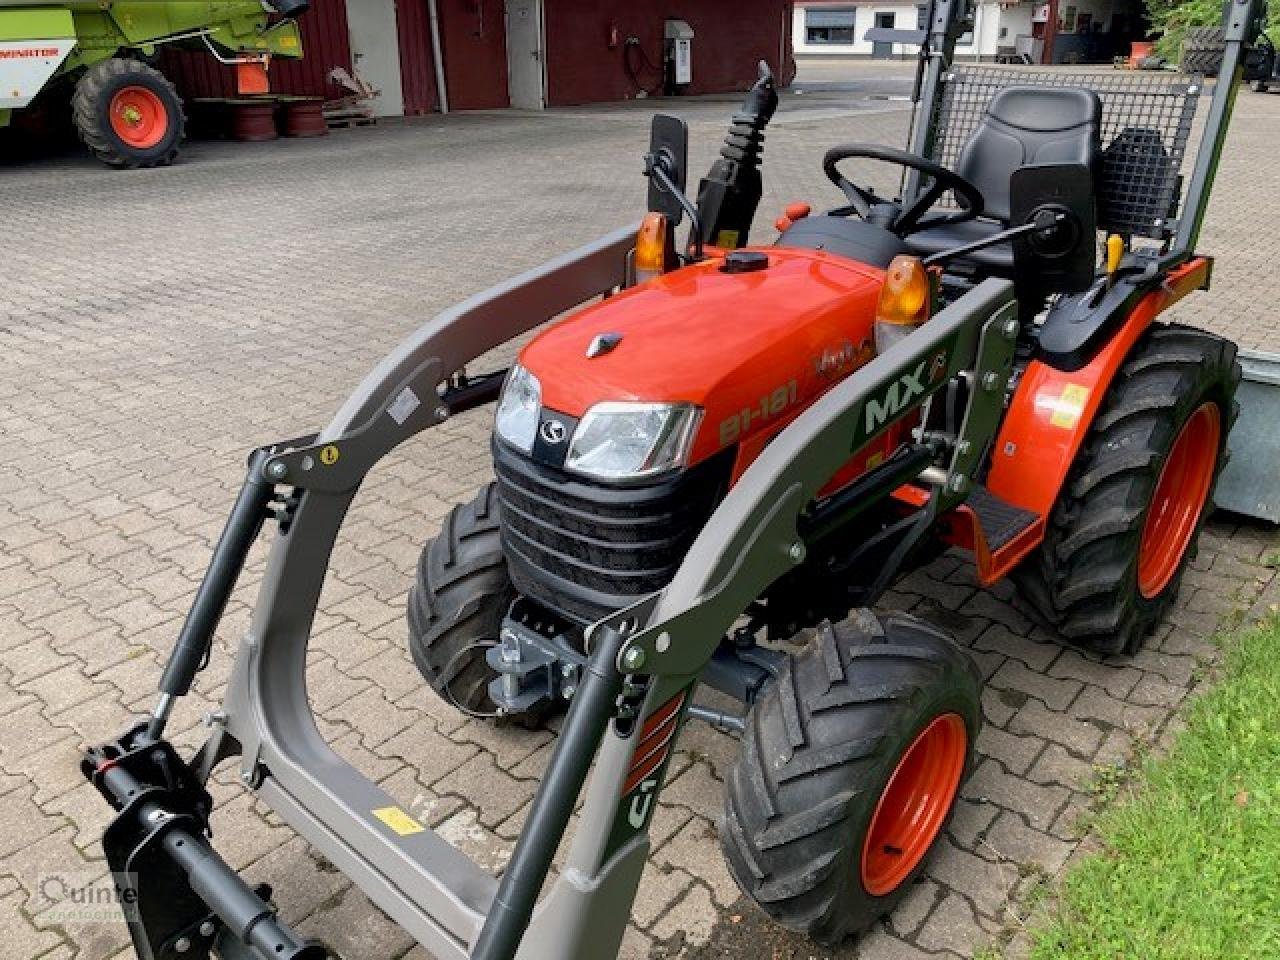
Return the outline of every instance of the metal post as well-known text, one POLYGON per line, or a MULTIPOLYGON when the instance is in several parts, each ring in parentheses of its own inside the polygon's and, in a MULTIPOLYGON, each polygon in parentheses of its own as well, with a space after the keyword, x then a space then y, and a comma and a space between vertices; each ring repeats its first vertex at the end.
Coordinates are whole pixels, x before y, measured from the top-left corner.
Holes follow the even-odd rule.
POLYGON ((599 631, 599 640, 583 671, 583 680, 577 692, 515 848, 471 956, 472 960, 512 960, 532 916, 533 909, 605 730, 613 714, 623 679, 615 663, 625 640, 620 633, 607 629, 599 631))
POLYGON ((1258 0, 1232 0, 1223 20, 1225 48, 1204 133, 1191 178, 1183 214, 1170 258, 1183 259, 1195 250, 1227 133, 1230 119, 1241 78, 1246 45, 1256 27, 1258 0))
POLYGON ((148 736, 155 740, 161 736, 176 698, 187 694, 209 650, 214 634, 251 547, 265 519, 267 506, 274 492, 274 485, 263 476, 263 467, 269 456, 268 450, 259 449, 250 457, 247 477, 214 551, 209 565, 167 664, 160 683, 161 694, 147 729, 148 736))
MULTIPOLYGON (((926 49, 921 52, 928 57, 920 90, 919 100, 908 142, 909 151, 919 156, 928 158, 932 155, 937 102, 942 90, 942 72, 950 67, 958 34, 957 21, 964 0, 935 0, 930 9, 930 21, 927 27, 926 49)), ((921 173, 915 170, 908 170, 903 199, 908 206, 917 196, 920 188, 921 173)))

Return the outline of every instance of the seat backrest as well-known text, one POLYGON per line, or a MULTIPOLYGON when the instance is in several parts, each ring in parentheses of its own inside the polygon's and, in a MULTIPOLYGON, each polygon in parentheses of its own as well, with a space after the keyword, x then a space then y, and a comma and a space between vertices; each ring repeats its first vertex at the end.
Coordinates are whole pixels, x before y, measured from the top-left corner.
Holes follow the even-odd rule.
POLYGON ((991 100, 982 119, 959 156, 956 171, 979 188, 986 200, 984 215, 1008 222, 1010 215, 1010 179, 1014 171, 1026 165, 1052 163, 1081 163, 1096 173, 1101 153, 1100 132, 1102 105, 1097 93, 1086 89, 1034 86, 1011 86, 999 91, 991 100))

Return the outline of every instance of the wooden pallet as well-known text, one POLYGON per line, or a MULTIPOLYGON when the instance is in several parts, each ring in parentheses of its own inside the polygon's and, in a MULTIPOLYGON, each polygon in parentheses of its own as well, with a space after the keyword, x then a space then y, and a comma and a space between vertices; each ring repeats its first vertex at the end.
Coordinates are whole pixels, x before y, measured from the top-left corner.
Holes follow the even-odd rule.
POLYGON ((361 115, 326 115, 325 120, 330 129, 346 129, 359 126, 367 126, 376 125, 376 117, 361 115))

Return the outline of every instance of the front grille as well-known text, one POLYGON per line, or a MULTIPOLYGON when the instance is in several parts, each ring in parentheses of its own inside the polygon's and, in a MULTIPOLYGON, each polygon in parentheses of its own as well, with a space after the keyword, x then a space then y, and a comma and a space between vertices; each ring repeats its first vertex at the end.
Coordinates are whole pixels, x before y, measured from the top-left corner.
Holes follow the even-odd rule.
POLYGON ((732 462, 731 450, 656 483, 642 486, 609 485, 580 478, 564 470, 535 462, 494 438, 493 451, 501 508, 502 538, 513 582, 519 592, 583 624, 593 621, 667 585, 693 541, 725 491, 732 462))

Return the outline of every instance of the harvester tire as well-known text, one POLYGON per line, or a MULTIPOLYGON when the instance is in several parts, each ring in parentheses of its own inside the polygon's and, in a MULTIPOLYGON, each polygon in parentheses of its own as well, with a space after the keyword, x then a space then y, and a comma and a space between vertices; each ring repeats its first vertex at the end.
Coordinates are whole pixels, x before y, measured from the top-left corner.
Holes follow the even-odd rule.
POLYGON ((776 681, 750 711, 738 761, 727 782, 721 841, 729 869, 743 892, 779 924, 829 946, 873 924, 907 895, 954 809, 958 787, 971 767, 982 716, 980 701, 981 678, 971 659, 937 628, 901 614, 879 617, 862 609, 834 626, 823 623, 806 649, 788 658, 776 681))
POLYGON ((72 100, 73 120, 81 139, 100 161, 110 166, 124 169, 147 168, 171 164, 177 155, 185 133, 185 117, 181 100, 174 86, 156 69, 137 60, 114 58, 92 65, 78 81, 72 100))
POLYGON ((1195 555, 1200 530, 1213 509, 1213 489, 1227 459, 1226 438, 1239 410, 1234 398, 1241 374, 1233 343, 1196 329, 1173 324, 1153 327, 1134 348, 1112 382, 1051 513, 1044 542, 1012 575, 1032 610, 1069 641, 1102 654, 1134 653, 1174 602, 1185 567, 1195 555))
POLYGON ((500 539, 500 501, 493 483, 487 484, 470 503, 451 509, 438 536, 423 548, 408 599, 409 650, 417 667, 434 691, 450 704, 473 716, 510 720, 522 726, 537 728, 554 712, 550 705, 508 718, 498 718, 488 688, 497 673, 486 663, 486 650, 497 643, 502 624, 516 593, 509 577, 500 539))
POLYGON ((1226 47, 1224 30, 1220 26, 1190 27, 1184 35, 1180 67, 1183 72, 1200 74, 1206 77, 1216 77, 1221 69, 1226 47))

